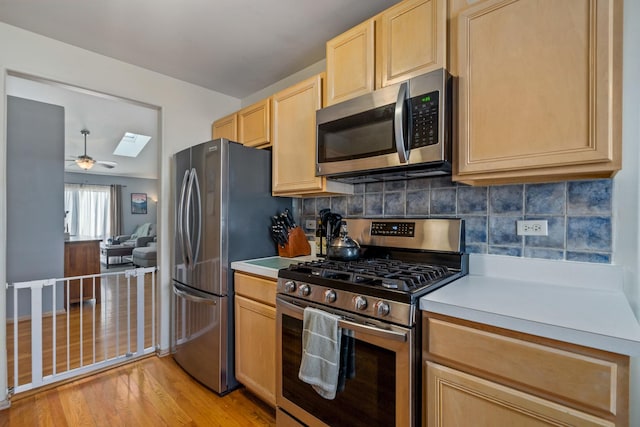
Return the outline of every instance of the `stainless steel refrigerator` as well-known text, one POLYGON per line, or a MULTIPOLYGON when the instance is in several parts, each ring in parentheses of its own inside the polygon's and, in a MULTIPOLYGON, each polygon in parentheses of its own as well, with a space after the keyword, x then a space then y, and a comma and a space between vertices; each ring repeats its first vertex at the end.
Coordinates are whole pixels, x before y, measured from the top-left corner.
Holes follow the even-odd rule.
POLYGON ((231 391, 238 385, 234 373, 234 340, 233 273, 230 267, 232 261, 276 255, 276 247, 270 237, 270 217, 287 208, 291 209, 291 199, 271 197, 271 152, 243 146, 225 139, 218 139, 197 145, 176 154, 174 158, 175 186, 175 245, 172 269, 173 296, 172 313, 172 353, 178 364, 196 379, 219 394, 231 391))

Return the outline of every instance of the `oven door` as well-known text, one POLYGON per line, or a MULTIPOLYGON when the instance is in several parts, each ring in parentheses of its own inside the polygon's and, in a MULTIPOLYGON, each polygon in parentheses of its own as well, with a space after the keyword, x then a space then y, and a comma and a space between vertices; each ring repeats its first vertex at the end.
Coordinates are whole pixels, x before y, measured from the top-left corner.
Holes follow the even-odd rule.
POLYGON ((282 295, 277 296, 277 406, 307 425, 346 426, 411 426, 414 422, 414 367, 413 352, 414 330, 387 324, 282 295), (298 375, 302 354, 303 311, 307 305, 342 316, 340 327, 352 332, 355 339, 355 377, 347 380, 343 391, 339 391, 334 400, 327 400, 316 393, 310 385, 300 380, 298 375))

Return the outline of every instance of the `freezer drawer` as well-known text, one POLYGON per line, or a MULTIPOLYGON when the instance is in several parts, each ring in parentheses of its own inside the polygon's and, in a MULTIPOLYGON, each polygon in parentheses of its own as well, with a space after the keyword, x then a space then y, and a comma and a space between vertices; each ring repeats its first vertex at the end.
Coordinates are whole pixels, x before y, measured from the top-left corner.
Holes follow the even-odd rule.
POLYGON ((221 297, 207 294, 174 282, 173 287, 174 309, 173 324, 173 341, 172 346, 176 362, 189 374, 209 388, 220 394, 226 393, 230 388, 229 382, 235 382, 229 378, 230 370, 228 356, 229 341, 228 316, 228 297, 221 297))

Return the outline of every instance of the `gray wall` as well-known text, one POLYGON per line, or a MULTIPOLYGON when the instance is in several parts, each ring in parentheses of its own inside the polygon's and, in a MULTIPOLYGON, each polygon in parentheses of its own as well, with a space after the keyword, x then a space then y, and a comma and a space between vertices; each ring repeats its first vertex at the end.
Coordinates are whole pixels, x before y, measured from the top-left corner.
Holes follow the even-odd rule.
POLYGON ((132 178, 108 175, 102 175, 78 172, 80 173, 65 172, 64 177, 64 183, 102 185, 112 185, 119 184, 124 186, 122 193, 123 213, 123 234, 131 234, 138 225, 148 222, 157 223, 157 203, 153 201, 158 201, 158 181, 153 179, 132 178), (147 193, 147 214, 131 214, 131 193, 147 193))
MULTIPOLYGON (((11 283, 49 278, 62 278, 64 274, 64 202, 63 198, 64 172, 64 107, 8 96, 7 103, 7 282, 11 283)), ((30 291, 26 290, 19 294, 18 316, 30 315, 30 291)), ((7 316, 13 316, 13 294, 10 289, 7 295, 7 316)), ((50 290, 43 298, 44 311, 49 311, 52 303, 50 290)), ((61 286, 58 293, 57 308, 62 307, 63 290, 61 286)))

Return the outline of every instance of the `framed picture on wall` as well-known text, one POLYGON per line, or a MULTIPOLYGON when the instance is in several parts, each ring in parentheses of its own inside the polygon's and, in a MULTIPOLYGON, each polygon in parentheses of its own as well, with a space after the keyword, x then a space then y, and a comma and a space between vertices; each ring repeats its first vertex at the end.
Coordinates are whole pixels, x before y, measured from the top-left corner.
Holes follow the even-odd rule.
POLYGON ((131 214, 147 214, 147 193, 131 193, 131 214))

